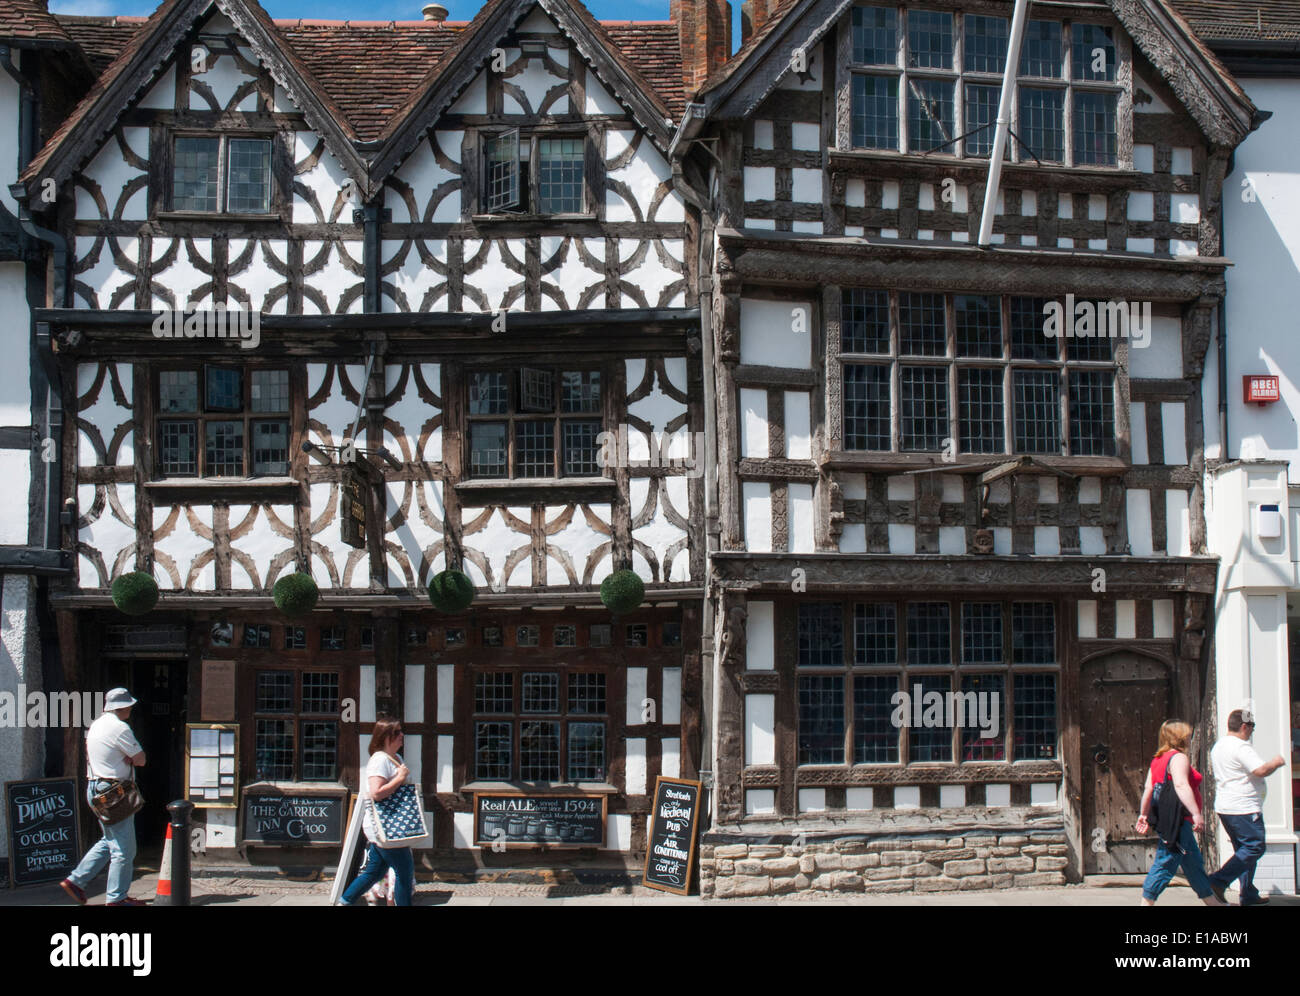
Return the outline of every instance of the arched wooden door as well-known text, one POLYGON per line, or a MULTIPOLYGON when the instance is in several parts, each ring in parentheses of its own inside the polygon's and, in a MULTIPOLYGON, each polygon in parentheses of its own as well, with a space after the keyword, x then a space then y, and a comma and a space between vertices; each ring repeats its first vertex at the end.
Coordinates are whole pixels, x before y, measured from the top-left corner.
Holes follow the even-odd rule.
POLYGON ((1169 717, 1170 683, 1168 669, 1156 660, 1131 652, 1119 652, 1085 662, 1080 675, 1081 783, 1082 787, 1084 874, 1112 874, 1146 872, 1154 855, 1155 835, 1139 836, 1134 829, 1149 761, 1154 752, 1159 727, 1169 717))

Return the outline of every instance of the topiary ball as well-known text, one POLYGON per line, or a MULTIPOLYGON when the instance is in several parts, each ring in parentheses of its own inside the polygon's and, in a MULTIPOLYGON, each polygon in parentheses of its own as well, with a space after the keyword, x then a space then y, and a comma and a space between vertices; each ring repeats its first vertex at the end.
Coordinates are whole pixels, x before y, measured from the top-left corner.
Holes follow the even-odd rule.
POLYGON ((145 614, 152 610, 159 600, 159 588, 153 577, 149 574, 137 571, 124 574, 113 581, 111 588, 112 599, 118 610, 127 615, 136 616, 145 614))
POLYGON ((310 613, 316 605, 319 598, 319 588, 310 575, 299 572, 286 575, 280 578, 273 587, 273 597, 276 607, 287 616, 300 616, 310 613))
POLYGON ((474 584, 464 572, 457 570, 444 570, 433 577, 428 586, 428 596, 434 607, 442 612, 452 614, 462 612, 472 603, 475 593, 474 584))
POLYGON ((643 580, 633 570, 623 569, 615 572, 605 579, 600 586, 601 602, 615 614, 622 614, 632 611, 641 604, 645 591, 643 580))

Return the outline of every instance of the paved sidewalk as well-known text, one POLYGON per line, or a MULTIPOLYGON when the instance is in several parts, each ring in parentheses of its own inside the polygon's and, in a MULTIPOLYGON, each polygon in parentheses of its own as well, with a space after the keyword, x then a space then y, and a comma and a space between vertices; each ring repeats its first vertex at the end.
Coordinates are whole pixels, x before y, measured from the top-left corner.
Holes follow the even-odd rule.
MULTIPOLYGON (((808 894, 792 897, 702 901, 698 896, 680 897, 639 887, 606 888, 577 885, 473 884, 418 882, 415 899, 416 906, 600 906, 604 905, 729 907, 736 906, 955 906, 959 907, 1058 906, 1135 906, 1139 903, 1142 875, 1090 879, 1084 884, 1053 888, 912 895, 848 895, 808 894)), ((288 878, 195 878, 191 889, 195 906, 328 906, 331 881, 295 881, 288 878)), ((0 906, 74 906, 56 882, 52 884, 0 890, 0 906)), ((1186 885, 1172 885, 1159 900, 1162 907, 1202 905, 1186 885)), ((137 874, 130 895, 150 900, 156 891, 157 873, 137 874)), ((1273 896, 1268 907, 1300 907, 1300 896, 1273 896)), ((103 890, 89 893, 89 905, 104 904, 103 890)), ((103 878, 95 884, 102 890, 103 878)))

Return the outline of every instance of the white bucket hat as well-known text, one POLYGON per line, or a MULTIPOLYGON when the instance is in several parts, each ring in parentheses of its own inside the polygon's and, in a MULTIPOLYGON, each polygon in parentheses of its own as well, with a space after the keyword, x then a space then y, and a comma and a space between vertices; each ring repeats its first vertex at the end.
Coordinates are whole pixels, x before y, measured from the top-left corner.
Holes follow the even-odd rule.
POLYGON ((137 702, 125 687, 119 687, 111 690, 107 693, 104 705, 105 712, 134 706, 137 702))

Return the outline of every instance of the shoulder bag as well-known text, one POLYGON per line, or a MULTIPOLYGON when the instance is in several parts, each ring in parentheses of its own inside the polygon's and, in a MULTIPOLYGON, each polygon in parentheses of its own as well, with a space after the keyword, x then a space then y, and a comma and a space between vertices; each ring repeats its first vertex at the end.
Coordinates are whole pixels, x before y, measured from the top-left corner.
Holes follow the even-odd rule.
POLYGON ((426 846, 429 842, 429 833, 426 825, 420 789, 418 785, 408 781, 382 800, 371 799, 375 820, 376 834, 381 847, 407 847, 426 846))
POLYGON ((143 808, 144 800, 134 776, 134 770, 130 779, 100 779, 95 776, 87 760, 91 780, 111 782, 109 789, 91 797, 91 806, 97 818, 106 825, 114 825, 133 816, 143 808))
POLYGON ((1180 854, 1185 853, 1179 841, 1182 825, 1188 814, 1186 808, 1178 796, 1172 780, 1171 767, 1173 756, 1166 763, 1164 781, 1154 788, 1152 804, 1156 811, 1156 819, 1155 824, 1160 843, 1170 850, 1180 854))

